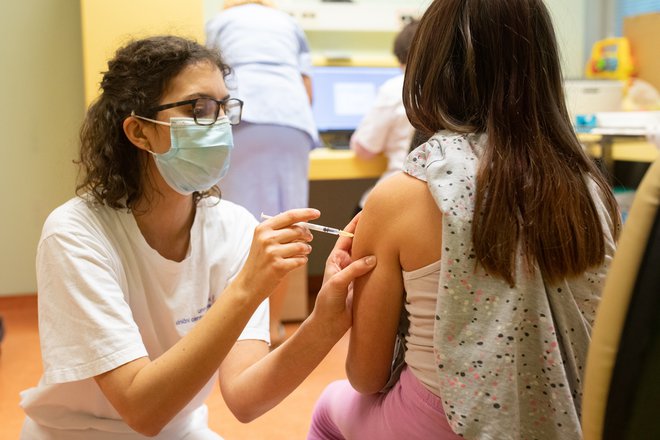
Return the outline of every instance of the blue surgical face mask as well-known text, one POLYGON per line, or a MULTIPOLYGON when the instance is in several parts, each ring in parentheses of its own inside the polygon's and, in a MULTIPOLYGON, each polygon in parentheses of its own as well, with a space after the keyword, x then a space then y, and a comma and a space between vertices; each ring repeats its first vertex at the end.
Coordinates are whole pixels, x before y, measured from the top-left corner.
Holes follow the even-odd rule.
POLYGON ((215 124, 208 126, 197 125, 193 118, 171 118, 169 123, 132 115, 138 118, 170 126, 171 144, 170 150, 162 154, 151 152, 155 160, 158 169, 165 181, 176 191, 184 195, 188 195, 198 191, 204 191, 209 189, 225 176, 229 168, 230 154, 233 147, 233 140, 231 126, 227 117, 218 118, 215 124))

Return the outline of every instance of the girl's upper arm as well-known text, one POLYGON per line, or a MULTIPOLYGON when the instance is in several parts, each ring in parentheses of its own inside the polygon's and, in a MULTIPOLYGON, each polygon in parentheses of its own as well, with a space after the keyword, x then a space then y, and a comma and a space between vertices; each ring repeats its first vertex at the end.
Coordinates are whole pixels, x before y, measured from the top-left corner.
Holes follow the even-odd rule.
POLYGON ((370 194, 356 230, 352 252, 354 259, 370 254, 376 256, 378 263, 373 271, 355 281, 353 303, 353 327, 351 331, 349 350, 346 367, 348 377, 353 387, 360 392, 371 393, 379 391, 386 383, 389 377, 399 319, 403 301, 404 292, 401 265, 399 260, 401 231, 404 225, 404 202, 409 199, 405 194, 411 177, 403 174, 397 174, 381 182, 370 194))

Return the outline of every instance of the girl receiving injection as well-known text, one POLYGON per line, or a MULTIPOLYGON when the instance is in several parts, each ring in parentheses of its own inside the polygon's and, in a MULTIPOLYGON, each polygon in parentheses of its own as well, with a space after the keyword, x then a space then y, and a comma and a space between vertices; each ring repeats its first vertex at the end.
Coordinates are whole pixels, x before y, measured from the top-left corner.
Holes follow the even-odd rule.
POLYGON ((581 440, 580 418, 582 378, 594 318, 618 233, 619 213, 609 185, 591 160, 585 155, 571 125, 565 103, 558 50, 549 12, 541 0, 434 0, 424 14, 412 44, 406 68, 403 101, 412 126, 431 137, 408 156, 404 171, 378 184, 368 199, 355 234, 353 251, 356 256, 375 254, 379 262, 374 271, 356 281, 353 308, 354 319, 346 365, 348 381, 332 383, 319 399, 308 439, 356 439, 581 440), (402 370, 391 367, 397 339, 405 341, 402 370), (400 338, 397 333, 402 309, 411 323, 400 338))

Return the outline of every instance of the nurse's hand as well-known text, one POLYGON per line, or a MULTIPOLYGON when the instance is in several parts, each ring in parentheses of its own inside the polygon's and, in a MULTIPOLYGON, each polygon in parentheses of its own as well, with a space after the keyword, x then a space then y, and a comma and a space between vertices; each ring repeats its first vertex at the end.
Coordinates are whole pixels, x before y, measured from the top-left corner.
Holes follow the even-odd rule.
MULTIPOLYGON (((368 256, 355 261, 351 257, 352 238, 340 237, 337 241, 326 262, 322 287, 317 296, 315 306, 310 319, 322 321, 325 330, 332 332, 337 339, 343 335, 352 325, 352 298, 353 280, 371 271, 376 266, 376 257, 368 256)), ((343 229, 348 232, 354 232, 360 215, 360 213, 343 229)))
POLYGON ((286 211, 260 223, 255 229, 252 244, 248 258, 236 281, 252 295, 259 296, 263 301, 279 283, 283 277, 291 271, 306 264, 308 260, 308 255, 312 249, 308 243, 314 238, 309 230, 294 223, 307 222, 320 217, 320 213, 317 209, 305 208, 286 211))

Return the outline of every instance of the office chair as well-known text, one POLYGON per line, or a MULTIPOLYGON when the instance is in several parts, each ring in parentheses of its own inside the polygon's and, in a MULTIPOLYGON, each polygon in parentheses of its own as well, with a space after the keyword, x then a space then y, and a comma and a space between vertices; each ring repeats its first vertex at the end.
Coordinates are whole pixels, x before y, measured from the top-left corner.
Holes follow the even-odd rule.
POLYGON ((656 160, 650 167, 638 188, 628 217, 622 231, 616 252, 606 280, 601 303, 597 312, 586 366, 582 413, 584 440, 660 439, 660 160, 656 160))

